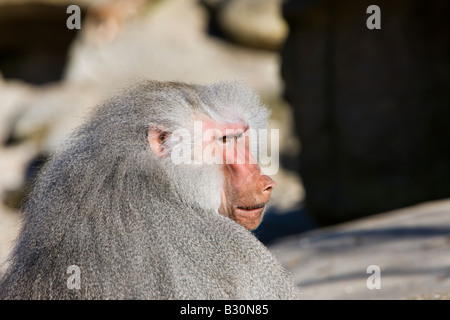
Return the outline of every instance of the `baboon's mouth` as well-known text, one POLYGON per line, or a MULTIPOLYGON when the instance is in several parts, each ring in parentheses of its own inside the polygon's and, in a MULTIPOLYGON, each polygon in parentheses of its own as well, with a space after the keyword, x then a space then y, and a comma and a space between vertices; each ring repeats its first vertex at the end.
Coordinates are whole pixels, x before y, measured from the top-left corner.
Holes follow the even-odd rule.
POLYGON ((265 208, 266 203, 262 203, 257 205, 247 206, 236 206, 234 210, 234 220, 239 224, 240 224, 249 230, 253 230, 257 228, 261 221, 265 208))
POLYGON ((237 207, 237 209, 249 211, 253 210, 258 209, 264 208, 266 204, 265 203, 261 203, 263 204, 260 204, 252 206, 245 206, 237 207))

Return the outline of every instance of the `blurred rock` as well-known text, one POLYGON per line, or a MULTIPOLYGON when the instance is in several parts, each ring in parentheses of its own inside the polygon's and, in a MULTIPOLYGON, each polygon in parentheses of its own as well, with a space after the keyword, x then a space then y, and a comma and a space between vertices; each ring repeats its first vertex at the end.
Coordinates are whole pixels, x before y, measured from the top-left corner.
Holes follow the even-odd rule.
POLYGON ((288 28, 281 15, 281 6, 282 0, 230 0, 217 3, 217 1, 213 4, 218 8, 217 19, 218 24, 228 38, 240 44, 261 49, 278 50, 283 43, 288 32, 288 28))
POLYGON ((289 209, 297 207, 304 198, 304 192, 301 181, 300 177, 294 172, 289 171, 284 169, 281 166, 278 172, 277 171, 276 178, 274 175, 273 178, 277 185, 273 190, 270 204, 275 207, 276 207, 278 212, 288 211, 289 209))
POLYGON ((40 146, 41 153, 52 153, 67 137, 75 127, 81 123, 92 107, 105 97, 105 93, 101 90, 96 90, 92 87, 80 85, 68 85, 63 83, 61 84, 47 85, 43 87, 33 95, 33 99, 29 101, 25 111, 16 121, 12 135, 14 139, 21 141, 33 140, 40 146))
POLYGON ((11 138, 12 132, 18 119, 20 118, 30 105, 36 91, 34 88, 23 83, 15 81, 10 81, 6 82, 2 77, 0 72, 0 144, 7 144, 11 138))
POLYGON ((80 36, 71 47, 70 60, 65 73, 65 81, 79 84, 86 83, 112 92, 132 79, 145 78, 160 80, 178 80, 190 82, 207 83, 218 81, 242 79, 257 91, 276 95, 281 93, 281 80, 279 74, 279 55, 274 52, 252 50, 230 45, 225 41, 206 35, 208 12, 195 0, 164 0, 149 6, 145 14, 127 23, 112 42, 105 42, 92 40, 98 34, 96 28, 86 28, 82 30, 80 36))
POLYGON ((12 210, 6 207, 0 203, 0 276, 6 267, 6 261, 9 254, 10 253, 21 226, 20 215, 12 210))
POLYGON ((29 142, 6 148, 0 148, 0 204, 3 203, 6 192, 16 190, 23 187, 27 167, 31 162, 33 158, 37 155, 38 149, 35 144, 29 142))
POLYGON ((332 224, 421 202, 450 196, 450 127, 447 122, 450 117, 450 43, 447 38, 450 32, 449 3, 445 1, 378 1, 377 5, 381 8, 381 30, 369 30, 366 26, 366 10, 372 1, 288 1, 283 12, 290 25, 290 34, 283 50, 283 74, 286 84, 286 96, 294 109, 295 128, 302 144, 299 172, 306 190, 306 203, 311 214, 322 225, 332 224))
POLYGON ((298 235, 284 238, 269 247, 279 259, 292 273, 299 287, 301 299, 309 300, 328 299, 416 299, 420 298, 433 299, 448 299, 450 292, 450 219, 450 200, 446 199, 419 205, 377 215, 351 222, 308 232, 298 235), (374 265, 380 268, 380 289, 370 289, 367 284, 374 272, 367 272, 367 268, 374 265))
POLYGON ((87 37, 86 41, 99 46, 114 41, 129 22, 137 18, 144 12, 147 5, 153 2, 153 0, 129 0, 125 1, 117 0, 105 0, 101 1, 92 2, 89 8, 87 16, 84 22, 84 28, 90 30, 85 36, 87 37))

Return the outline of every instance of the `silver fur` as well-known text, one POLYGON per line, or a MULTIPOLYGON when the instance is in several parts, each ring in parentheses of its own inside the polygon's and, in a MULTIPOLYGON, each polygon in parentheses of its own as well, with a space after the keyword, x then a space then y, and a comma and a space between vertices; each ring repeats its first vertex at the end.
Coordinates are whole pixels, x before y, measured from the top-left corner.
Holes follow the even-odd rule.
POLYGON ((243 117, 253 128, 266 127, 268 114, 255 93, 239 84, 223 83, 209 86, 143 81, 100 106, 87 121, 49 162, 40 175, 24 211, 24 225, 9 263, 9 267, 0 284, 0 299, 290 299, 296 297, 295 287, 287 273, 268 250, 248 230, 229 219, 216 213, 220 203, 221 175, 217 165, 173 165, 168 158, 157 158, 147 145, 146 132, 150 124, 159 124, 171 130, 183 127, 189 128, 193 113, 203 113, 227 121, 228 117, 243 117), (81 271, 81 289, 67 288, 67 268, 71 265, 78 265, 81 271))

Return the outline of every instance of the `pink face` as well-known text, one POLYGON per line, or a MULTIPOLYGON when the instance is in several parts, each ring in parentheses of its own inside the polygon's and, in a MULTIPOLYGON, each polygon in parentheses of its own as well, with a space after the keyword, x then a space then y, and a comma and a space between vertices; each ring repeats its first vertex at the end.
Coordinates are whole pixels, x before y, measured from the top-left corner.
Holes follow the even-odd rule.
MULTIPOLYGON (((275 183, 270 177, 261 173, 261 169, 255 160, 249 149, 250 141, 248 126, 244 121, 237 121, 233 123, 222 124, 204 116, 196 119, 197 123, 200 123, 203 132, 200 151, 204 155, 202 159, 207 163, 219 163, 222 168, 224 179, 221 195, 221 202, 219 213, 233 220, 247 229, 252 230, 256 229, 261 222, 265 207, 268 202, 275 183)), ((163 145, 164 141, 171 134, 162 127, 154 126, 149 128, 148 137, 151 150, 157 155, 162 157, 166 156, 163 145)))
POLYGON ((221 154, 223 160, 222 168, 224 176, 224 183, 221 196, 221 204, 219 209, 219 213, 230 218, 239 224, 250 230, 256 229, 261 222, 262 216, 266 205, 270 198, 271 192, 275 185, 275 183, 269 176, 262 174, 260 169, 249 149, 249 133, 248 126, 242 121, 231 124, 219 124, 210 120, 203 120, 204 130, 213 130, 214 136, 208 143, 218 143, 221 154))

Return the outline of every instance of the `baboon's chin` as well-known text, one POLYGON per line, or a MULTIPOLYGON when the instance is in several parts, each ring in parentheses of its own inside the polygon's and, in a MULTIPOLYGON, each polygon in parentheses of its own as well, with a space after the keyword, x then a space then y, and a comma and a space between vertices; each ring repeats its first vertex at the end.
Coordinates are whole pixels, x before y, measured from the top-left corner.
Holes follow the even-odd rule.
POLYGON ((262 206, 258 206, 248 207, 244 208, 240 207, 235 208, 234 213, 236 222, 244 227, 249 230, 253 230, 257 228, 261 222, 265 210, 265 206, 263 203, 262 206))

